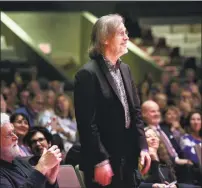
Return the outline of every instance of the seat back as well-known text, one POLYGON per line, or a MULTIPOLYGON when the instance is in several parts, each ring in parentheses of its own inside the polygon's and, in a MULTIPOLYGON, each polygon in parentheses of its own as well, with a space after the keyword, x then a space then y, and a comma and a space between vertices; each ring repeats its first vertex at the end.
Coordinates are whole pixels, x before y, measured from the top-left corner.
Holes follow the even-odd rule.
POLYGON ((86 188, 84 181, 84 177, 83 170, 82 172, 79 168, 79 165, 76 165, 75 168, 75 170, 79 180, 82 187, 82 188, 86 188))
POLYGON ((60 165, 60 167, 57 179, 59 186, 59 188, 82 188, 80 184, 79 180, 77 176, 73 166, 69 165, 60 165))

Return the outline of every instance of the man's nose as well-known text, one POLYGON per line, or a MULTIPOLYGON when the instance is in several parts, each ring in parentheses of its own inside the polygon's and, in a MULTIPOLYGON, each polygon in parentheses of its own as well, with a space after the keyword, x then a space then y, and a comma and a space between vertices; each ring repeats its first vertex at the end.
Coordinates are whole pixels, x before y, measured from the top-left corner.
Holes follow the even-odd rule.
POLYGON ((13 132, 12 138, 14 141, 18 140, 18 136, 14 133, 13 132))
POLYGON ((128 34, 126 33, 125 32, 124 39, 125 40, 129 40, 128 34))

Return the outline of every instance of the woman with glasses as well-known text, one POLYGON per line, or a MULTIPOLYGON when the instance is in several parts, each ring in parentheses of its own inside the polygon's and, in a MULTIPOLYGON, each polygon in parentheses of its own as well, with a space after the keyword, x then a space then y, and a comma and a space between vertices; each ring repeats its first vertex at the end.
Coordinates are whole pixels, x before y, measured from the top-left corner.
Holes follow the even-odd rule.
POLYGON ((30 129, 25 136, 23 140, 23 141, 31 150, 33 154, 33 156, 27 160, 33 166, 35 166, 40 158, 43 152, 44 148, 47 149, 50 147, 51 147, 53 138, 52 135, 46 128, 37 126, 30 128, 30 129))

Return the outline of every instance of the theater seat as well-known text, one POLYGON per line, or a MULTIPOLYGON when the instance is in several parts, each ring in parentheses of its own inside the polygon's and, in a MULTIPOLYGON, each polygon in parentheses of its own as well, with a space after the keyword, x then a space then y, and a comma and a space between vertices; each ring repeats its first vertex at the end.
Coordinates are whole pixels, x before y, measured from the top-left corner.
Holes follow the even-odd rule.
POLYGON ((76 165, 75 168, 75 170, 79 180, 82 187, 82 188, 86 188, 84 181, 84 176, 83 172, 79 169, 79 165, 76 165))
POLYGON ((59 188, 82 188, 82 186, 81 186, 78 178, 75 171, 73 166, 69 165, 61 165, 59 171, 57 179, 59 186, 59 188))

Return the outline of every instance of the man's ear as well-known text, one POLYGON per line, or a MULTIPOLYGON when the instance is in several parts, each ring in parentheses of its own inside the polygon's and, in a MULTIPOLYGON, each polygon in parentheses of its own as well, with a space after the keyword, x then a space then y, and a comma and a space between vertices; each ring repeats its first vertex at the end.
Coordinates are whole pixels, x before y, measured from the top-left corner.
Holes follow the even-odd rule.
POLYGON ((110 42, 106 39, 104 42, 104 45, 108 45, 109 43, 110 42))

